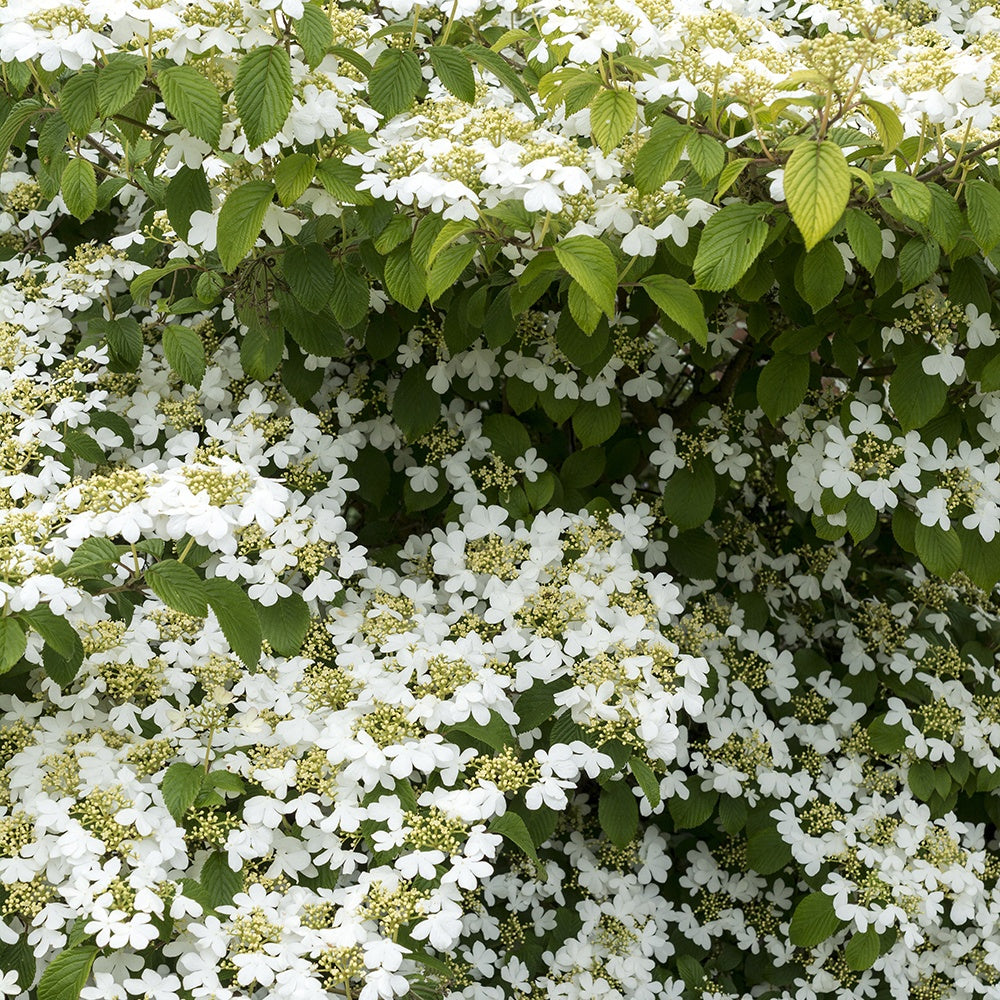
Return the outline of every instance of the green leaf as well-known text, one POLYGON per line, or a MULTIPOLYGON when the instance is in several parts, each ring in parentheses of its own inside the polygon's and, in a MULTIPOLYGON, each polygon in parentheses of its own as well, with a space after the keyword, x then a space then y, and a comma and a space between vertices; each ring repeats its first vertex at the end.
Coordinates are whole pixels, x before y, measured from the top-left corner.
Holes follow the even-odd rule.
POLYGON ((794 912, 789 927, 789 941, 802 948, 813 948, 831 936, 842 926, 843 922, 836 916, 832 897, 822 892, 815 892, 801 899, 794 912))
POLYGON ((682 279, 663 274, 645 276, 640 283, 660 310, 675 323, 688 333, 702 346, 707 346, 708 328, 703 305, 697 293, 682 279))
POLYGON ((168 767, 161 782, 161 790, 165 804, 172 817, 179 823, 186 812, 193 804, 204 782, 205 772, 203 767, 182 762, 175 762, 168 767))
POLYGON ((936 778, 934 765, 928 760, 922 759, 912 762, 907 771, 907 783, 914 795, 921 801, 926 802, 933 796, 937 788, 936 778))
POLYGON ((310 614, 307 604, 300 595, 293 593, 285 597, 281 597, 271 606, 258 605, 257 612, 263 636, 279 654, 289 657, 297 655, 310 625, 310 614))
POLYGON ((850 171, 840 146, 830 140, 815 142, 810 140, 797 145, 787 162, 784 173, 784 190, 790 213, 803 238, 807 250, 812 249, 827 234, 840 218, 847 206, 851 187, 850 171))
POLYGON ((1000 241, 1000 191, 985 179, 974 179, 965 186, 965 196, 969 225, 981 249, 988 254, 1000 241))
POLYGON ((391 408, 393 418, 410 442, 419 438, 431 430, 441 418, 441 400, 428 381, 426 370, 421 366, 413 366, 404 372, 393 396, 391 408))
MULTIPOLYGON (((200 883, 206 898, 212 908, 216 909, 221 906, 230 905, 236 893, 242 891, 244 881, 242 873, 233 871, 229 866, 226 853, 222 851, 215 851, 208 856, 203 864, 199 878, 200 883)), ((210 780, 216 775, 210 774, 206 777, 210 780)))
POLYGON ((233 651, 248 669, 252 670, 259 662, 262 643, 262 631, 255 605, 237 583, 221 578, 205 580, 205 592, 208 603, 233 651))
POLYGON ((464 51, 485 70, 492 74, 504 86, 521 101, 534 113, 535 109, 531 94, 518 72, 499 54, 479 44, 470 44, 464 47, 464 51))
POLYGON ((749 165, 754 162, 752 158, 742 157, 734 160, 724 166, 719 175, 715 200, 718 201, 739 178, 749 165))
POLYGON ((26 649, 26 635, 20 623, 11 617, 0 618, 0 673, 6 673, 21 659, 26 649))
POLYGON ((880 941, 879 936, 874 927, 869 926, 864 932, 856 932, 847 943, 844 954, 844 959, 849 969, 859 972, 870 968, 878 957, 880 952, 880 941))
POLYGON ((387 120, 410 108, 423 81, 419 60, 416 54, 408 49, 387 48, 377 57, 368 84, 368 103, 387 120))
POLYGON ((166 191, 166 208, 169 221, 181 239, 187 240, 189 234, 191 214, 196 211, 211 212, 213 206, 211 193, 207 179, 202 168, 194 169, 182 166, 171 179, 166 191))
POLYGON ((709 517, 715 504, 716 490, 714 464, 705 456, 694 460, 693 466, 675 470, 665 485, 662 503, 664 514, 682 531, 702 525, 709 517))
POLYGON ((530 731, 550 719, 556 710, 554 695, 565 686, 559 680, 551 682, 543 683, 537 681, 527 690, 518 695, 514 707, 519 719, 517 726, 517 732, 530 731))
POLYGON ((306 63, 312 69, 316 68, 327 54, 334 40, 334 32, 330 18, 323 6, 318 3, 305 3, 302 16, 294 21, 294 30, 296 38, 302 48, 306 63))
POLYGON ((360 167, 346 164, 336 160, 322 160, 316 165, 315 172, 316 177, 330 196, 346 204, 369 205, 373 203, 372 196, 366 191, 357 189, 363 173, 360 167))
POLYGON ((927 185, 932 197, 932 206, 928 226, 932 234, 947 254, 952 252, 964 228, 963 215, 953 196, 938 184, 931 183, 927 185))
POLYGON ((608 246, 595 237, 580 235, 559 241, 555 246, 556 256, 560 264, 609 318, 613 317, 618 284, 617 271, 614 258, 608 246))
POLYGON ((843 288, 845 279, 845 269, 844 258, 832 241, 822 241, 801 257, 801 280, 797 285, 801 295, 812 308, 814 312, 818 312, 833 301, 843 288))
POLYGON ((370 305, 370 289, 367 281, 358 269, 338 261, 335 265, 334 275, 335 279, 333 291, 330 300, 330 306, 339 323, 346 329, 356 326, 367 316, 370 305))
POLYGON ((906 174, 898 173, 888 173, 884 176, 891 182, 892 188, 891 198, 896 207, 905 215, 922 224, 926 224, 929 220, 932 207, 932 196, 929 187, 925 184, 906 174))
POLYGON ((26 992, 36 976, 36 961, 33 949, 28 943, 26 936, 19 936, 12 944, 0 943, 0 971, 14 971, 17 976, 18 985, 26 992))
POLYGON ((637 152, 633 172, 633 180, 640 194, 648 194, 660 189, 669 178, 677 166, 687 143, 694 131, 691 127, 666 117, 660 117, 654 123, 646 140, 637 152))
POLYGON ((908 291, 926 281, 937 270, 940 260, 940 249, 937 242, 916 237, 908 241, 900 253, 899 258, 900 277, 903 291, 908 291))
POLYGON ((293 204, 308 188, 313 178, 316 167, 315 157, 308 153, 296 152, 285 156, 277 165, 274 172, 275 186, 279 201, 284 207, 293 204))
POLYGON ((882 261, 882 240, 879 225, 868 215, 859 209, 849 208, 847 214, 846 226, 849 244, 858 262, 872 275, 882 261))
MULTIPOLYGON (((98 100, 98 76, 95 67, 86 66, 68 78, 58 93, 60 111, 66 123, 75 134, 84 135, 89 131, 97 116, 98 100)), ((12 116, 18 106, 11 111, 12 116)), ((23 106, 29 102, 21 102, 23 106)))
POLYGON ((525 454, 531 446, 530 436, 521 421, 509 414, 495 413, 486 415, 483 421, 483 433, 490 443, 490 450, 511 466, 518 457, 525 454))
POLYGON ((604 315, 600 307, 590 296, 579 283, 574 280, 570 284, 567 296, 567 303, 571 317, 585 334, 590 335, 594 333, 604 315))
POLYGON ((793 860, 791 849, 776 828, 769 824, 749 836, 746 851, 747 863, 750 868, 762 875, 769 875, 780 871, 793 860))
POLYGON ((660 783, 654 772, 645 761, 638 757, 629 758, 629 767, 650 805, 655 808, 663 801, 660 791, 660 783))
POLYGON ((76 632, 67 620, 57 615, 46 605, 40 604, 33 609, 19 613, 20 617, 36 631, 56 654, 69 659, 73 654, 75 642, 80 642, 76 632))
POLYGON ((810 357, 804 354, 786 353, 776 353, 762 370, 757 387, 757 398, 760 405, 772 423, 776 424, 780 418, 795 410, 802 402, 807 391, 811 366, 810 357))
POLYGON ((95 536, 84 539, 74 552, 61 576, 82 579, 103 577, 119 557, 118 547, 107 538, 95 536))
POLYGON ((939 377, 924 373, 922 366, 922 357, 918 354, 910 354, 900 360, 891 378, 889 390, 889 401, 904 432, 923 426, 939 413, 947 398, 947 387, 939 377))
POLYGON ((45 967, 37 986, 37 1000, 77 1000, 90 975, 91 967, 100 950, 94 945, 77 945, 61 952, 45 967))
POLYGON ((243 338, 240 347, 240 360, 244 371, 248 376, 261 382, 265 382, 273 375, 281 361, 285 345, 283 329, 272 323, 268 322, 250 328, 243 338))
POLYGON ((61 195, 70 213, 80 221, 84 221, 92 215, 97 205, 97 185, 94 167, 89 161, 79 157, 70 160, 63 172, 61 183, 61 195))
POLYGON ((117 113, 134 98, 146 75, 147 66, 144 58, 130 53, 118 52, 111 56, 106 66, 101 69, 98 79, 97 94, 97 105, 99 113, 103 116, 110 116, 117 113))
POLYGON ((867 731, 870 743, 879 754, 890 755, 897 753, 904 749, 906 732, 900 724, 889 725, 885 722, 886 717, 884 713, 876 718, 868 727, 867 731))
POLYGON ((639 820, 638 806, 631 788, 626 782, 615 779, 602 787, 598 805, 598 816, 601 829, 616 846, 624 848, 632 841, 636 834, 639 820))
POLYGON ((875 126, 883 146, 883 152, 888 154, 894 151, 902 140, 904 133, 903 126, 896 112, 889 106, 877 101, 865 98, 861 105, 861 110, 865 115, 875 126))
POLYGON ((492 821, 489 827, 490 832, 499 834, 512 842, 534 861, 536 865, 540 864, 534 842, 524 820, 514 812, 509 811, 492 821))
POLYGON ((206 369, 206 359, 204 343, 194 330, 178 325, 168 325, 164 330, 162 340, 164 354, 173 371, 188 384, 199 387, 203 380, 206 369))
POLYGON ((218 253, 223 266, 228 272, 232 272, 251 250, 259 236, 268 207, 271 203, 274 193, 273 185, 266 181, 250 181, 232 191, 221 208, 218 223, 218 253))
POLYGON ((705 225, 693 265, 697 288, 710 291, 726 291, 738 282, 757 258, 764 246, 769 230, 764 218, 766 210, 758 205, 735 203, 724 207, 710 218, 705 225))
POLYGON ((123 316, 112 320, 97 319, 89 321, 88 329, 103 336, 109 348, 109 358, 113 366, 120 371, 133 371, 138 367, 143 351, 142 331, 137 320, 130 316, 123 316))
POLYGON ((930 572, 946 580, 959 569, 962 559, 962 545, 960 537, 954 529, 945 530, 938 526, 929 526, 919 523, 915 526, 914 538, 918 556, 930 572))
POLYGON ((295 298, 309 311, 313 313, 319 312, 330 300, 337 278, 333 263, 327 251, 317 243, 290 246, 286 251, 283 262, 283 273, 295 298))
POLYGON ((385 260, 384 283, 388 294, 396 301, 412 312, 416 312, 420 307, 426 294, 427 274, 414 258, 410 242, 406 242, 392 251, 385 260))
POLYGON ((234 91, 236 105, 249 146, 254 149, 275 136, 283 126, 291 109, 293 97, 293 86, 288 52, 280 45, 258 47, 248 52, 241 58, 236 77, 234 91))
POLYGON ((585 448, 602 444, 610 438, 620 427, 622 416, 622 408, 620 400, 615 396, 610 405, 600 406, 589 400, 581 400, 572 418, 573 430, 579 441, 585 448))
POLYGON ((491 712, 488 723, 482 724, 471 717, 450 727, 449 732, 455 731, 468 734, 481 743, 498 752, 502 752, 513 740, 510 726, 497 712, 491 712))
POLYGON ((194 136, 203 140, 214 147, 218 147, 223 119, 223 109, 220 95, 211 82, 190 66, 167 67, 157 74, 157 83, 169 113, 194 136))
POLYGON ((599 147, 608 156, 618 146, 635 121, 638 107, 635 97, 628 90, 603 88, 590 105, 590 123, 593 136, 599 147))
POLYGON ((475 78, 469 59, 461 50, 449 45, 435 45, 427 51, 436 76, 450 93, 463 102, 470 104, 475 102, 475 78))
POLYGON ((207 602, 204 582, 192 568, 176 560, 168 559, 153 564, 145 570, 145 579, 154 593, 170 607, 185 614, 202 619, 207 613, 207 602))
POLYGON ((436 301, 445 291, 454 286, 460 276, 474 257, 479 248, 477 243, 469 242, 467 243, 456 243, 441 250, 427 272, 427 297, 430 302, 436 301))
POLYGON ((686 146, 686 154, 689 161, 705 185, 718 176, 724 167, 726 158, 725 149, 717 140, 706 134, 696 132, 689 136, 686 146))

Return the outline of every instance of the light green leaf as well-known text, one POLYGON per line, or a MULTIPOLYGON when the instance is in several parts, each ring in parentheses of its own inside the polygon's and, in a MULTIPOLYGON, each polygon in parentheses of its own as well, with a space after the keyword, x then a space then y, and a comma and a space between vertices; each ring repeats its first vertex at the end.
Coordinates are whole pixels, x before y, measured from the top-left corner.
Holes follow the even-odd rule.
POLYGON ((70 213, 80 221, 84 221, 93 214, 97 203, 97 183, 93 164, 79 156, 70 160, 62 174, 61 189, 62 197, 70 213))
POLYGON ((534 113, 535 109, 531 94, 521 77, 507 61, 499 54, 481 45, 474 43, 465 46, 464 51, 485 70, 490 73, 534 113))
POLYGON ((618 146, 635 121, 638 107, 635 97, 628 90, 604 88, 590 104, 590 121, 592 134, 599 147, 607 155, 618 146))
POLYGON ((368 84, 368 101, 371 106, 388 120, 411 106, 422 83, 422 77, 419 60, 415 53, 408 49, 389 48, 383 51, 376 60, 368 84))
POLYGON ((817 143, 810 140, 802 143, 794 149, 786 164, 784 175, 784 190, 790 213, 803 237, 807 251, 813 248, 833 227, 846 209, 851 187, 850 172, 842 150, 834 141, 826 140, 817 143))
POLYGON ((904 133, 903 126, 895 110, 883 103, 867 98, 861 102, 861 110, 876 128, 883 146, 883 152, 888 154, 894 151, 902 140, 904 133))
POLYGON ((724 167, 726 158, 725 147, 715 139, 703 133, 696 132, 689 136, 686 146, 686 154, 689 161, 705 185, 718 176, 724 167))
POLYGON ((205 580, 205 591, 208 603, 233 651, 248 669, 253 670, 259 661, 262 643, 262 632, 255 605, 237 583, 221 578, 205 580))
POLYGON ((278 653, 284 656, 294 656, 298 654, 310 623, 310 614, 306 603, 300 595, 293 593, 285 597, 281 597, 271 606, 258 605, 257 612, 263 636, 278 653))
POLYGON ((754 162, 752 158, 743 157, 734 160, 724 166, 720 172, 715 200, 719 200, 739 178, 749 165, 754 162))
POLYGON ((611 250, 600 240, 590 236, 580 235, 561 240, 555 246, 556 257, 561 265, 595 303, 610 319, 613 315, 618 284, 617 271, 611 250))
POLYGON ((273 184, 266 181, 250 181, 237 188, 230 193, 222 207, 218 222, 218 253, 223 266, 227 271, 232 272, 253 247, 260 233, 267 210, 274 194, 273 184))
POLYGON ((696 280, 695 288, 711 291, 726 291, 738 282, 754 262, 762 250, 768 234, 768 226, 765 220, 766 210, 758 205, 735 203, 724 207, 713 215, 705 225, 693 266, 696 280))
POLYGON ((883 175, 889 180, 892 186, 891 198, 896 207, 905 215, 922 224, 926 224, 929 220, 932 207, 932 197, 929 187, 925 184, 906 174, 900 173, 887 173, 883 175))
POLYGON ((168 559, 155 563, 145 570, 145 579, 154 593, 170 607, 185 614, 200 618, 206 617, 207 609, 205 583, 192 568, 176 560, 168 559))
POLYGON ((161 782, 161 790, 165 804, 172 817, 179 823, 184 815, 194 802, 204 782, 205 772, 202 767, 182 762, 175 762, 168 767, 161 782))
POLYGON ((469 59, 461 50, 449 45, 435 45, 427 51, 436 76, 450 93, 463 102, 471 104, 475 102, 475 78, 469 59))
POLYGON ((932 197, 932 205, 927 227, 946 253, 951 253, 961 235, 964 225, 963 215, 952 194, 938 184, 930 183, 928 187, 932 197))
POLYGON ((45 967, 37 987, 37 1000, 77 1000, 90 975, 91 968, 99 950, 96 946, 86 945, 76 945, 61 952, 45 967))
POLYGON ((363 173, 360 167, 346 164, 340 161, 332 160, 321 160, 316 166, 315 175, 327 192, 334 198, 347 204, 358 205, 370 205, 374 201, 368 191, 357 189, 363 173))
POLYGON ((708 328, 703 306, 700 298, 685 280, 664 274, 645 276, 640 283, 660 310, 679 326, 688 333, 702 346, 707 346, 708 328))
POLYGON ((0 674, 8 672, 21 658, 26 650, 26 635, 20 623, 11 617, 0 618, 0 674))
POLYGON ((293 86, 288 52, 280 45, 258 47, 248 52, 241 58, 235 81, 234 94, 237 109, 250 147, 256 148, 275 136, 281 129, 291 109, 293 97, 293 86))
POLYGON ((794 912, 789 927, 789 938, 792 943, 803 948, 812 948, 826 940, 844 924, 835 914, 832 897, 822 892, 815 892, 801 899, 794 912))
POLYGON ((194 330, 178 325, 168 325, 164 331, 162 339, 164 354, 173 371, 188 384, 199 387, 204 377, 206 369, 206 357, 204 344, 201 338, 194 330))
POLYGON ((160 71, 157 76, 157 83, 169 113, 193 135, 216 147, 219 142, 223 117, 223 110, 220 95, 211 82, 190 66, 174 66, 160 71))

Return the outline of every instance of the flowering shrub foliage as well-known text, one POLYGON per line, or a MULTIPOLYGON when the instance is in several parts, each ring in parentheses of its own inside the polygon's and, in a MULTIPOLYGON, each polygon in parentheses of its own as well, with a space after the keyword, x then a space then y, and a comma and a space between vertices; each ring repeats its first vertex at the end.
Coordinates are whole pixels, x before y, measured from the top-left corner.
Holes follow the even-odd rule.
POLYGON ((624 1000, 997 997, 1000 987, 1000 457, 1000 180, 1000 16, 984 1, 563 0, 363 4, 292 0, 9 0, 0 7, 0 430, 0 994, 34 1000, 322 1000, 624 1000))

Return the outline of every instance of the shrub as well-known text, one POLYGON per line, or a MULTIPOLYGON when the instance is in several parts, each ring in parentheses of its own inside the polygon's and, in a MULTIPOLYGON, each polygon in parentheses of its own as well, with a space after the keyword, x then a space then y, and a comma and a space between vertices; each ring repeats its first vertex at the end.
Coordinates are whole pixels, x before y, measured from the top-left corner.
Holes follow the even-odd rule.
POLYGON ((0 270, 0 588, 0 993, 34 1000, 416 998, 420 1000, 993 997, 1000 988, 1000 684, 1000 358, 994 326, 1000 258, 1000 17, 980 2, 682 4, 666 1, 413 4, 25 1, 0 7, 0 270))

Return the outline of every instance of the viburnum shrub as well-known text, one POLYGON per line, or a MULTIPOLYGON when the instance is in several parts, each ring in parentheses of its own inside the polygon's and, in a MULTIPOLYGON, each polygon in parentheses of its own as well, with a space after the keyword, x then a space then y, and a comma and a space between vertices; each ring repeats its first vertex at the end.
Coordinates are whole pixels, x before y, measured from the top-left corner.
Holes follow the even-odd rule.
POLYGON ((984 0, 616 0, 309 2, 298 0, 4 0, 0 10, 0 363, 0 994, 32 1000, 389 1000, 959 999, 1000 997, 1000 349, 1000 18, 984 0))

